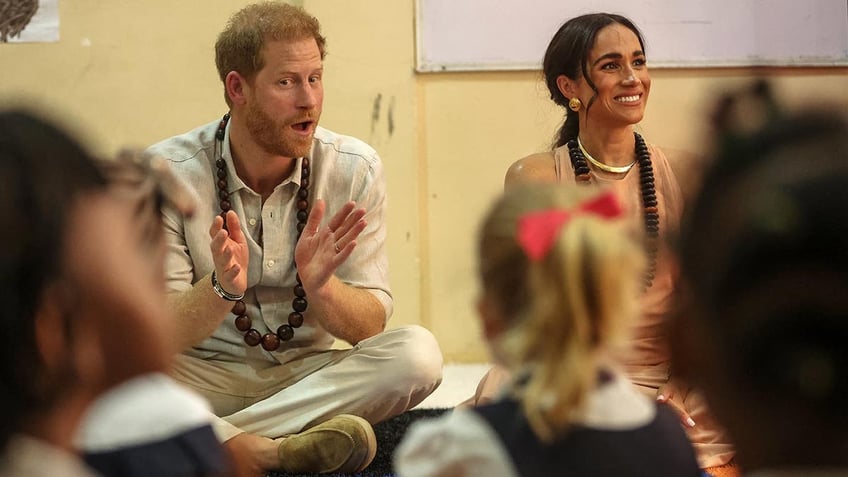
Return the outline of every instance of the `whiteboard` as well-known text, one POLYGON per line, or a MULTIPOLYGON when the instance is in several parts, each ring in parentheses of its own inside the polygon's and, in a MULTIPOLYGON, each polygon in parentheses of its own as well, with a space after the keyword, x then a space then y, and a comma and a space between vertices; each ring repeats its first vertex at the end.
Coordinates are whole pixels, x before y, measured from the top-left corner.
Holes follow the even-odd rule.
POLYGON ((566 19, 582 14, 602 11, 621 14, 633 20, 643 33, 649 65, 665 67, 796 66, 848 66, 848 0, 416 0, 417 72, 488 70, 540 70, 543 55, 551 38, 566 19))

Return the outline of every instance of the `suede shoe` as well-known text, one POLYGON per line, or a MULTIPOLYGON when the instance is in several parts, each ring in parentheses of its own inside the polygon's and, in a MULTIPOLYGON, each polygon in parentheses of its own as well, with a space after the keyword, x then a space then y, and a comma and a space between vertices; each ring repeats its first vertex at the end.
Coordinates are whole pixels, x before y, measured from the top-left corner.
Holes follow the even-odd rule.
POLYGON ((298 434, 290 435, 280 439, 278 450, 281 471, 292 473, 327 473, 331 472, 350 473, 361 471, 371 463, 375 456, 377 447, 376 439, 372 426, 363 418, 347 414, 342 414, 298 434))

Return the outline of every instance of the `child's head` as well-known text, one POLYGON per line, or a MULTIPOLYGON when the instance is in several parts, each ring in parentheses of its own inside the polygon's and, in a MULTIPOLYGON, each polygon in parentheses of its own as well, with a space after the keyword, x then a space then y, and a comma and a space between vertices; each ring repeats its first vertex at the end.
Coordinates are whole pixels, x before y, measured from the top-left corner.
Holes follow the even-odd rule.
POLYGON ((533 373, 526 394, 553 392, 558 394, 563 406, 554 406, 548 421, 561 424, 564 411, 581 403, 583 394, 597 379, 599 360, 607 349, 621 341, 629 320, 636 315, 645 260, 643 249, 613 193, 595 187, 533 185, 508 190, 491 208, 483 223, 479 239, 479 275, 482 288, 479 306, 485 334, 496 360, 512 369, 532 365, 533 373))
POLYGON ((68 322, 61 328, 49 330, 35 319, 51 302, 50 309, 64 308, 76 297, 71 293, 63 292, 62 279, 67 270, 66 257, 71 256, 66 251, 74 239, 67 234, 81 197, 105 192, 107 185, 106 179, 83 149, 61 132, 26 114, 9 112, 0 114, 0 206, 6 228, 0 241, 0 287, 3 291, 4 303, 0 314, 0 393, 3 397, 0 442, 19 429, 33 413, 45 411, 59 399, 65 376, 71 374, 72 365, 60 366, 63 362, 70 362, 74 356, 65 356, 61 362, 51 363, 41 348, 52 348, 77 330, 68 322), (45 345, 38 335, 49 338, 48 331, 58 339, 45 345))
POLYGON ((167 313, 163 272, 164 238, 159 208, 160 200, 151 187, 134 186, 128 169, 112 161, 107 168, 93 158, 83 147, 59 128, 27 112, 0 111, 0 207, 6 228, 0 239, 0 288, 5 296, 0 318, 0 446, 14 433, 27 430, 48 433, 51 421, 40 427, 36 422, 64 409, 74 411, 109 387, 138 374, 168 369, 171 353, 167 340, 173 323, 167 313))
MULTIPOLYGON (((675 359, 691 381, 703 389, 715 414, 723 421, 739 445, 739 457, 749 466, 753 454, 781 454, 788 460, 830 451, 820 441, 832 438, 832 430, 842 435, 848 422, 848 354, 845 344, 848 339, 848 123, 843 115, 813 111, 770 119, 755 127, 749 119, 733 122, 724 117, 717 153, 704 179, 704 185, 682 229, 681 260, 687 299, 675 327, 679 339, 673 340, 675 359), (750 447, 766 445, 770 450, 763 453, 750 447), (775 433, 763 426, 776 425, 775 433)), ((739 97, 725 103, 725 111, 743 98, 739 97)))

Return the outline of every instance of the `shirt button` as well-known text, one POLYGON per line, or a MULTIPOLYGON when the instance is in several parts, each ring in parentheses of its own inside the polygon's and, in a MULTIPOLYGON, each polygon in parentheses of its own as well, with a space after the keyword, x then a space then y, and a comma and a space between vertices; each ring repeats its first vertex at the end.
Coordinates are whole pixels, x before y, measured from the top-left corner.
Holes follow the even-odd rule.
POLYGON ((255 226, 257 222, 256 219, 252 218, 250 219, 249 220, 249 225, 254 226, 255 226))
POLYGON ((269 260, 267 263, 268 268, 272 268, 275 264, 275 261, 273 260, 269 260))

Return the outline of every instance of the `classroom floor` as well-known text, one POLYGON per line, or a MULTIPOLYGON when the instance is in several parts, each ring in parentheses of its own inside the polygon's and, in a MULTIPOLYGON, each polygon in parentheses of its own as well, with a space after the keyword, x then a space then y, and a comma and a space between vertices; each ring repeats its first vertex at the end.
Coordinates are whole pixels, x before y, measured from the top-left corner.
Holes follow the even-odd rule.
POLYGON ((490 364, 445 364, 443 370, 443 379, 441 385, 426 399, 415 408, 439 408, 452 407, 472 396, 481 378, 490 368, 490 364))

